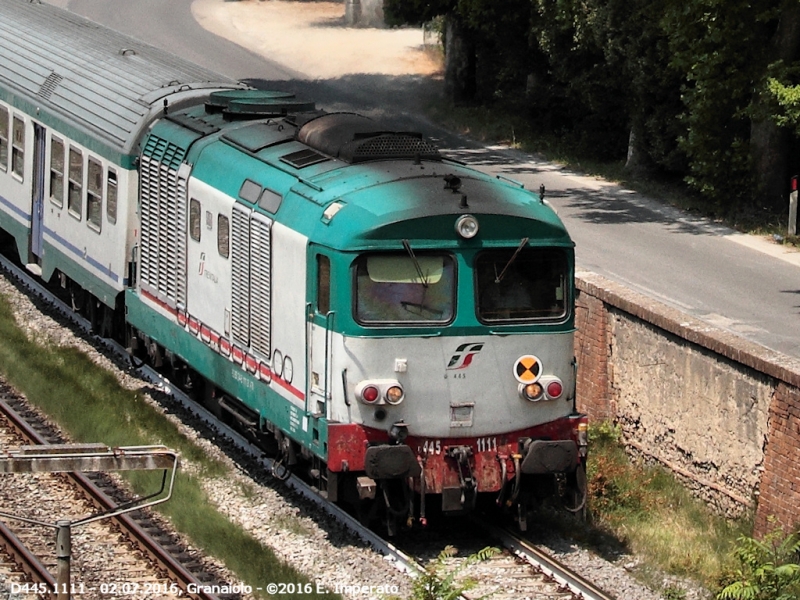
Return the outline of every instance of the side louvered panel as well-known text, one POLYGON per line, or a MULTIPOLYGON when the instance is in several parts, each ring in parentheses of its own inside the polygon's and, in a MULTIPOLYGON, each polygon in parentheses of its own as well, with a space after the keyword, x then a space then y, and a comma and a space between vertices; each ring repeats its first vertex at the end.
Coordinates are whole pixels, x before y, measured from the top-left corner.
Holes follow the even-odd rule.
POLYGON ((170 237, 172 226, 172 210, 175 204, 175 183, 170 169, 162 163, 159 172, 159 180, 161 184, 158 189, 158 290, 162 297, 169 298, 172 285, 172 276, 169 272, 172 260, 170 242, 170 237))
POLYGON ((231 321, 232 337, 243 346, 248 347, 250 342, 250 238, 249 217, 250 211, 236 203, 233 207, 231 234, 232 248, 232 310, 231 321))
POLYGON ((176 223, 176 300, 180 306, 186 306, 187 290, 187 238, 188 234, 187 215, 187 188, 188 178, 191 171, 190 166, 184 163, 180 166, 177 176, 176 223))
POLYGON ((143 287, 172 306, 185 302, 186 288, 185 240, 186 232, 186 176, 179 178, 178 171, 186 150, 151 134, 141 156, 141 214, 142 224, 140 258, 140 280, 143 287))
POLYGON ((139 271, 141 285, 152 292, 156 291, 153 281, 157 283, 157 264, 153 264, 157 259, 157 250, 154 254, 154 245, 153 238, 157 236, 158 221, 157 216, 158 203, 157 199, 158 179, 158 162, 143 154, 140 171, 141 185, 140 192, 141 234, 139 271))
POLYGON ((251 253, 250 328, 251 346, 266 357, 270 357, 270 338, 271 324, 270 320, 271 280, 270 266, 271 262, 271 220, 259 215, 254 215, 250 224, 251 246, 251 253))

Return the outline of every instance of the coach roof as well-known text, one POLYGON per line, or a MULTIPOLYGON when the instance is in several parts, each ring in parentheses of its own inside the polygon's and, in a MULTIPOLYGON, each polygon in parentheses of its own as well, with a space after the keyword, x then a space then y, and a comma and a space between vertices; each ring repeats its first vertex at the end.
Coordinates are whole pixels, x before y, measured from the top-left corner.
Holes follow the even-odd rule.
POLYGON ((5 98, 23 109, 44 111, 68 126, 87 134, 117 152, 131 155, 141 134, 153 118, 163 110, 165 98, 172 105, 200 96, 205 96, 213 89, 240 87, 234 81, 57 7, 29 0, 1 0, 0 5, 0 84, 7 94, 5 98))

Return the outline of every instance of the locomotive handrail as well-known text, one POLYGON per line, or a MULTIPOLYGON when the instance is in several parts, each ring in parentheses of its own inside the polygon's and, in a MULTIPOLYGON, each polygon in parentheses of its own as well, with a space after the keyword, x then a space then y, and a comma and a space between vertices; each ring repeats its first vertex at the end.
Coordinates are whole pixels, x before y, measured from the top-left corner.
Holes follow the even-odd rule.
POLYGON ((306 350, 305 355, 305 365, 304 398, 304 411, 307 416, 309 413, 309 402, 311 386, 311 366, 312 347, 311 342, 313 338, 312 332, 313 322, 312 303, 308 302, 305 307, 306 313, 306 325, 304 329, 305 340, 304 341, 306 350))
POLYGON ((330 363, 332 362, 330 337, 332 334, 333 319, 335 315, 335 311, 327 311, 325 322, 325 357, 324 380, 324 385, 325 417, 329 418, 328 412, 330 396, 330 380, 330 363))

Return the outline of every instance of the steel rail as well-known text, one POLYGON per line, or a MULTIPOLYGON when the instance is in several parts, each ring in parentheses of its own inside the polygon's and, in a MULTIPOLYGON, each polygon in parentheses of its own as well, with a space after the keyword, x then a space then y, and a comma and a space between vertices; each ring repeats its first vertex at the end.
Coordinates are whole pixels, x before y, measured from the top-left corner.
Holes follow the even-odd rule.
MULTIPOLYGON (((204 584, 185 568, 173 557, 137 523, 129 515, 123 514, 111 518, 136 546, 168 573, 168 577, 174 580, 177 585, 191 597, 203 600, 218 600, 217 596, 203 591, 204 584), (190 585, 201 592, 189 593, 190 585)), ((116 507, 116 503, 81 472, 65 473, 81 490, 84 496, 102 510, 110 510, 116 507)), ((35 445, 49 445, 48 441, 44 438, 20 415, 3 400, 0 400, 0 411, 26 440, 35 445)))
MULTIPOLYGON (((47 590, 56 590, 56 581, 39 559, 28 550, 23 543, 4 523, 0 522, 0 544, 11 558, 14 563, 30 580, 34 584, 44 584, 47 590)), ((54 592, 46 594, 49 597, 54 597, 54 592)))
POLYGON ((616 600, 616 597, 602 590, 532 544, 511 532, 475 518, 473 522, 499 541, 509 550, 539 568, 542 572, 570 590, 570 592, 585 600, 616 600))

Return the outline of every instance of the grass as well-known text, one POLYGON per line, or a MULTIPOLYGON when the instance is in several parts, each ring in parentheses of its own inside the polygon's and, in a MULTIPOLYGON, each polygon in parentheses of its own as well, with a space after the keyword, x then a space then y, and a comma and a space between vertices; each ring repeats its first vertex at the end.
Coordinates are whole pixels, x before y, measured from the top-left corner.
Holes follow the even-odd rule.
MULTIPOLYGON (((200 477, 212 478, 225 476, 226 466, 209 457, 136 392, 122 388, 113 374, 98 367, 85 355, 74 348, 53 346, 30 341, 17 325, 6 299, 0 296, 0 372, 6 380, 53 420, 76 442, 99 442, 111 446, 126 446, 162 444, 181 453, 181 461, 190 461, 196 476, 178 472, 174 495, 169 501, 158 506, 157 510, 204 552, 218 558, 244 582, 255 588, 273 582, 308 583, 310 579, 279 560, 273 552, 215 510, 203 491, 200 477)), ((124 475, 137 494, 152 493, 160 488, 161 472, 129 472, 124 475)), ((311 594, 299 594, 303 599, 321 597, 311 594)), ((296 595, 284 595, 280 598, 292 598, 296 595)), ((341 598, 331 594, 324 598, 341 598)))
POLYGON ((632 461, 625 452, 616 428, 607 424, 597 424, 590 432, 591 457, 588 472, 592 526, 589 531, 596 541, 610 536, 615 542, 646 560, 639 573, 651 586, 658 581, 661 573, 690 578, 715 591, 732 566, 732 554, 739 536, 751 532, 752 524, 748 518, 730 521, 714 513, 701 501, 697 499, 670 473, 660 466, 650 466, 632 461))

